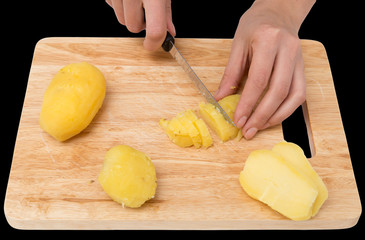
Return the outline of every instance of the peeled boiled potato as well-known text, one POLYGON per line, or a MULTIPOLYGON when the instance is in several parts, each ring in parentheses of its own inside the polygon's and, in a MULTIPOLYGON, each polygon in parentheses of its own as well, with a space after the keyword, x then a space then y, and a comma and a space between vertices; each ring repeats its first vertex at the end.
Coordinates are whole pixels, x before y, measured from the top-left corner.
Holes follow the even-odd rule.
POLYGON ((194 112, 191 109, 178 113, 176 117, 175 117, 170 120, 162 119, 160 120, 160 124, 172 142, 181 147, 189 147, 194 145, 197 148, 203 147, 207 148, 212 145, 213 142, 211 136, 207 127, 203 120, 198 118, 194 112))
POLYGON ((318 175, 311 166, 300 147, 293 143, 281 142, 274 146, 273 150, 258 150, 251 152, 240 175, 239 180, 242 187, 249 196, 266 204, 276 211, 293 220, 306 220, 316 215, 322 205, 329 195, 326 187, 318 175))
POLYGON ((40 117, 40 124, 41 128, 59 141, 64 141, 76 135, 86 128, 90 123, 102 105, 105 96, 106 88, 106 82, 104 77, 100 70, 94 66, 85 62, 70 64, 64 67, 56 74, 45 92, 40 117))
POLYGON ((325 185, 322 180, 312 167, 310 163, 307 159, 302 149, 297 145, 293 143, 285 142, 280 142, 274 146, 272 150, 280 155, 289 163, 299 170, 301 174, 306 176, 309 180, 310 178, 312 182, 315 185, 318 192, 317 198, 313 204, 312 213, 312 217, 316 215, 322 205, 328 197, 328 191, 325 185))
MULTIPOLYGON (((219 137, 223 142, 237 137, 238 133, 240 132, 238 128, 235 127, 227 121, 225 120, 223 116, 218 110, 215 106, 209 103, 200 103, 199 108, 199 112, 202 117, 209 127, 213 129, 214 131, 219 137)), ((236 94, 225 97, 218 102, 230 118, 233 120, 236 107, 240 98, 240 94, 236 94)))
POLYGON ((115 201, 125 206, 132 208, 137 208, 144 204, 148 200, 154 197, 157 186, 157 180, 154 166, 150 158, 146 154, 126 145, 119 145, 110 149, 106 154, 103 166, 98 178, 98 180, 106 193, 115 201))

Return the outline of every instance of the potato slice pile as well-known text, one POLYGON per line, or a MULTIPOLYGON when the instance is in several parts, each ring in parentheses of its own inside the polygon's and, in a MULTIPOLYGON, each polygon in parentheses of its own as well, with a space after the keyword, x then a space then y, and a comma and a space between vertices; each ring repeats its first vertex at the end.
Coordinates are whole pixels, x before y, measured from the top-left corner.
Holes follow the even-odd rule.
MULTIPOLYGON (((240 132, 239 129, 233 126, 225 120, 223 116, 214 105, 207 103, 199 103, 199 113, 202 119, 198 118, 194 111, 190 109, 184 111, 177 114, 178 115, 170 120, 162 119, 160 120, 160 124, 172 142, 181 147, 187 147, 194 146, 199 149, 202 146, 207 148, 214 144, 206 123, 218 135, 222 142, 235 138, 243 135, 237 134, 240 132)), ((219 101, 219 103, 229 116, 233 120, 235 110, 241 95, 235 94, 236 95, 231 95, 219 101)))
POLYGON ((177 116, 170 120, 162 119, 160 120, 160 124, 172 142, 181 147, 189 147, 194 145, 197 148, 203 147, 207 148, 212 145, 212 139, 208 129, 206 125, 203 120, 197 117, 193 110, 190 109, 180 113, 177 116))

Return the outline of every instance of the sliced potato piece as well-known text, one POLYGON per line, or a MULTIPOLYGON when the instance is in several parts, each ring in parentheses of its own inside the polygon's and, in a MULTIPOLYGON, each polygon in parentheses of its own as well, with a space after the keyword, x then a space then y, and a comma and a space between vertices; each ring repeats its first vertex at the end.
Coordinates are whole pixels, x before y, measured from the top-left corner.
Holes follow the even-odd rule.
MULTIPOLYGON (((235 138, 240 130, 225 120, 223 116, 218 110, 215 106, 209 103, 199 103, 199 112, 201 116, 208 125, 219 137, 223 142, 235 138)), ((224 98, 218 102, 230 118, 233 120, 236 107, 240 98, 240 95, 236 94, 235 95, 231 95, 224 98)), ((241 138, 237 138, 238 140, 241 138)))

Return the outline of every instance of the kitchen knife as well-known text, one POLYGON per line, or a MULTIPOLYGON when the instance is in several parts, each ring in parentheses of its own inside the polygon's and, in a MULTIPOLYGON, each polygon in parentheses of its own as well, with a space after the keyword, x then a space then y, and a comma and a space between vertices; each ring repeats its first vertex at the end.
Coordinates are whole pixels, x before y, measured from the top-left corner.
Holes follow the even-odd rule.
POLYGON ((234 123, 223 109, 215 99, 196 74, 181 54, 178 50, 174 45, 175 41, 171 34, 168 31, 165 39, 162 45, 162 48, 167 52, 169 52, 172 56, 178 63, 183 69, 198 88, 201 93, 206 100, 217 108, 219 112, 223 115, 224 119, 236 127, 234 123))

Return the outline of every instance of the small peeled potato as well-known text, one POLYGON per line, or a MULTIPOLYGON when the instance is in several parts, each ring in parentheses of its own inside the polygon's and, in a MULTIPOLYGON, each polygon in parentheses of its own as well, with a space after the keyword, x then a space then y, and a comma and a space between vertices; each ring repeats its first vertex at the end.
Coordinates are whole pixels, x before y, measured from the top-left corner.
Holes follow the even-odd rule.
POLYGON ((146 154, 126 145, 119 145, 110 149, 106 154, 103 166, 98 178, 98 180, 106 193, 115 201, 125 206, 132 208, 137 208, 144 204, 148 200, 154 197, 157 186, 157 180, 154 166, 150 158, 146 154))
POLYGON ((97 67, 85 62, 70 64, 62 68, 54 77, 48 87, 44 95, 40 118, 40 124, 41 128, 59 141, 64 141, 78 134, 88 126, 102 105, 105 96, 106 88, 106 82, 104 76, 97 67))

